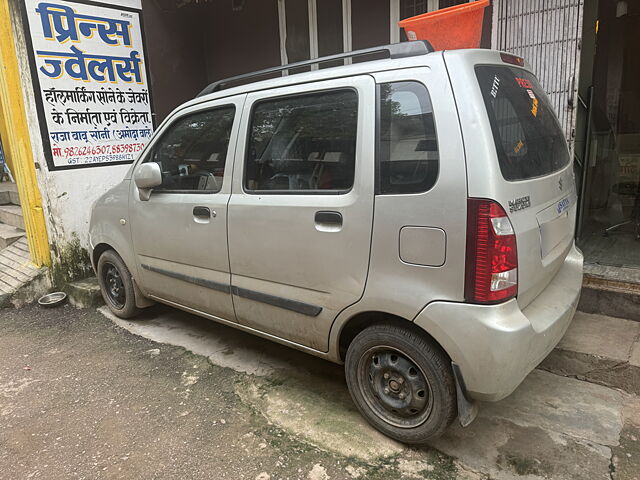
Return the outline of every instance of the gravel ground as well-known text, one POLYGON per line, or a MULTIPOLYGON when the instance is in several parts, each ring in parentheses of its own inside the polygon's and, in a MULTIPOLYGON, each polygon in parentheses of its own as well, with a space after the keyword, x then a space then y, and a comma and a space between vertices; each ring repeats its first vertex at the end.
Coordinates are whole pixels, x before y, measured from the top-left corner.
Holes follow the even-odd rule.
POLYGON ((512 395, 499 403, 481 404, 477 420, 465 429, 455 424, 429 448, 412 449, 384 437, 367 425, 355 408, 347 392, 342 367, 274 343, 168 307, 154 306, 134 321, 122 321, 101 310, 64 307, 48 310, 30 306, 19 309, 0 309, 0 480, 89 478, 311 480, 367 479, 494 480, 640 480, 640 399, 623 391, 535 369, 512 395))
POLYGON ((411 451, 405 451, 402 459, 389 456, 371 463, 322 450, 272 424, 249 404, 244 404, 235 392, 236 385, 251 383, 252 376, 212 364, 207 358, 178 347, 162 344, 134 335, 116 326, 95 310, 79 310, 68 306, 48 310, 31 306, 20 309, 0 309, 0 479, 44 478, 49 479, 86 478, 275 479, 412 478, 457 479, 456 468, 450 458, 436 452, 420 452, 420 463, 411 464, 411 451), (428 468, 421 472, 415 467, 429 460, 428 468), (398 468, 408 464, 405 473, 398 468))

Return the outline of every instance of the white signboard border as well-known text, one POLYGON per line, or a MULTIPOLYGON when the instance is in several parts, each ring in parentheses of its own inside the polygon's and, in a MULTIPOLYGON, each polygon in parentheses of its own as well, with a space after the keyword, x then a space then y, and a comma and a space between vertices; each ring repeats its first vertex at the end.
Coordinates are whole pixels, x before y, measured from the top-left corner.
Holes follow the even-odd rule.
MULTIPOLYGON (((26 2, 21 1, 20 6, 24 33, 27 46, 30 72, 36 101, 36 106, 46 163, 49 171, 71 170, 72 169, 105 167, 117 165, 132 164, 136 159, 121 161, 78 164, 74 165, 54 165, 50 134, 46 119, 42 92, 31 33, 26 2)), ((147 87, 151 117, 151 122, 154 132, 156 128, 155 115, 153 108, 153 100, 148 56, 142 11, 142 9, 127 6, 110 4, 88 0, 65 0, 65 2, 111 9, 118 11, 130 12, 138 15, 142 45, 142 52, 144 59, 144 66, 147 82, 147 87)))

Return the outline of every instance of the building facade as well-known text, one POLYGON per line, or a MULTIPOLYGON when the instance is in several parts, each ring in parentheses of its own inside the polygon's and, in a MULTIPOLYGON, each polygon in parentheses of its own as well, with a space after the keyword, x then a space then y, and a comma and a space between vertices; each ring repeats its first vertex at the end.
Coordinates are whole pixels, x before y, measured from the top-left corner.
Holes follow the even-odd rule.
MULTIPOLYGON (((637 2, 614 0, 494 0, 485 13, 481 47, 502 49, 527 58, 545 88, 557 112, 573 156, 579 192, 580 212, 576 235, 589 264, 620 267, 640 284, 640 241, 636 240, 640 227, 640 88, 636 79, 640 69, 640 57, 633 52, 640 33, 640 6, 637 2)), ((109 10, 97 12, 110 18, 139 18, 141 43, 139 50, 141 90, 147 91, 150 132, 177 106, 193 97, 212 81, 260 69, 383 44, 407 41, 397 21, 418 14, 466 2, 462 0, 113 0, 107 1, 49 0, 75 9, 75 15, 88 17, 87 8, 110 7, 119 17, 109 17, 109 10)), ((42 211, 42 219, 34 219, 34 225, 43 224, 55 263, 69 253, 67 261, 75 262, 86 245, 90 203, 121 179, 131 161, 106 163, 87 168, 55 169, 46 161, 48 144, 41 127, 46 118, 36 96, 41 86, 34 77, 34 27, 40 27, 34 12, 31 26, 28 7, 39 8, 39 1, 0 0, 9 16, 18 79, 0 79, 0 88, 8 89, 18 80, 23 97, 14 100, 15 108, 22 108, 29 142, 27 167, 35 165, 32 174, 22 174, 18 164, 18 181, 31 181, 36 196, 33 212, 42 211)), ((18 147, 6 145, 17 140, 6 120, 0 123, 0 134, 10 163, 17 164, 18 147)), ((13 97, 3 95, 3 112, 10 112, 7 102, 13 97)), ((125 109, 143 113, 140 106, 125 109)), ((4 56, 12 49, 5 41, 4 56)), ((330 63, 311 68, 336 66, 330 63)))

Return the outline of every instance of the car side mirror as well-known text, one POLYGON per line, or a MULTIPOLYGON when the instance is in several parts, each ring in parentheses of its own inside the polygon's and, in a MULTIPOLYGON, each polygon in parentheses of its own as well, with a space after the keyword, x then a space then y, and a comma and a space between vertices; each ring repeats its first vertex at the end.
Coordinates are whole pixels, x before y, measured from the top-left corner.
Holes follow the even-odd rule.
POLYGON ((149 163, 144 163, 137 167, 134 173, 134 181, 139 191, 139 196, 141 201, 148 201, 151 195, 152 189, 162 184, 162 175, 159 164, 155 162, 147 162, 149 163))

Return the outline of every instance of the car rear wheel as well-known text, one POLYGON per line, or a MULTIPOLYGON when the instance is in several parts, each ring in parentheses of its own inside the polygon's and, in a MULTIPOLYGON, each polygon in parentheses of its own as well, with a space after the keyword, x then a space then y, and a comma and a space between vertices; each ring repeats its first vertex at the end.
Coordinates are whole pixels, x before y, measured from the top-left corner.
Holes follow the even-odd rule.
POLYGON ((398 326, 381 324, 369 327, 356 336, 348 348, 345 364, 345 372, 350 393, 358 409, 371 425, 388 436, 406 444, 420 445, 442 434, 455 418, 457 413, 455 384, 450 361, 442 349, 426 336, 398 326))
POLYGON ((97 266, 98 281, 100 286, 102 295, 107 305, 113 314, 121 318, 130 318, 139 313, 140 309, 136 306, 135 299, 135 294, 132 277, 128 269, 119 255, 114 250, 106 250, 99 258, 97 266))

